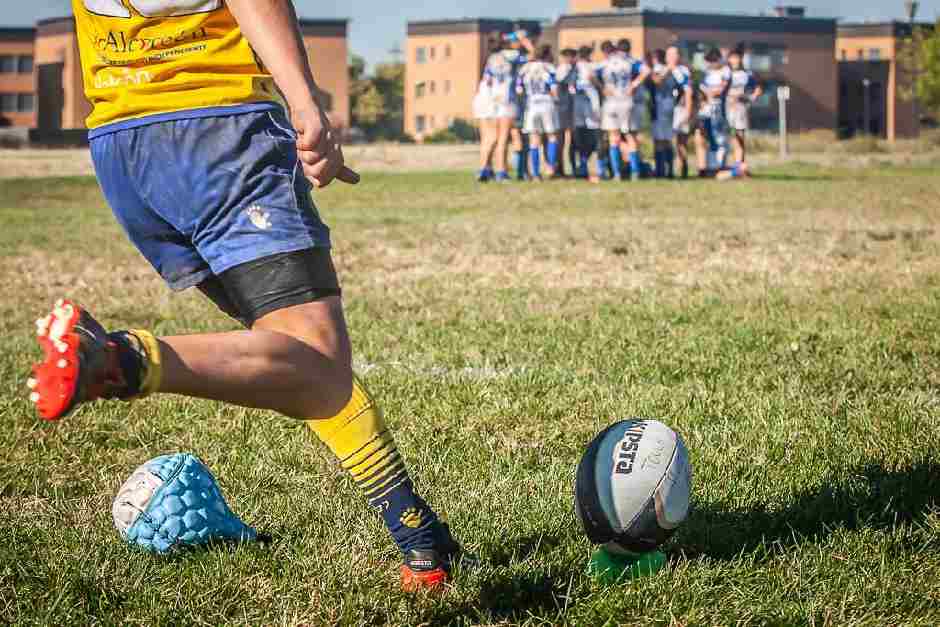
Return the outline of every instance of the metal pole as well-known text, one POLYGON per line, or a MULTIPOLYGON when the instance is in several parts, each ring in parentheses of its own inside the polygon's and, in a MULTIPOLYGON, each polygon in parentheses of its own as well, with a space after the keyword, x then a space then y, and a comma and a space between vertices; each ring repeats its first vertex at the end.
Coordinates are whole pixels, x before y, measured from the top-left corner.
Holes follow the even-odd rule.
POLYGON ((787 103, 788 99, 783 97, 779 97, 781 95, 778 91, 779 116, 779 129, 780 137, 779 141, 780 149, 780 157, 785 160, 788 159, 788 131, 787 108, 787 103))
POLYGON ((870 88, 871 82, 867 77, 862 81, 864 89, 864 105, 863 109, 864 113, 864 134, 868 136, 871 132, 871 122, 870 99, 870 88))

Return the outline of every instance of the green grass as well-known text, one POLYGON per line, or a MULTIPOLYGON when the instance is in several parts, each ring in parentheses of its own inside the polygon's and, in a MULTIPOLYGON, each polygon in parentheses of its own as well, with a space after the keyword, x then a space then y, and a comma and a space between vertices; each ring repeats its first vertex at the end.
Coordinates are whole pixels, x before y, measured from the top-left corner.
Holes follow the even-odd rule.
POLYGON ((939 624, 940 616, 940 240, 939 169, 854 169, 794 164, 741 184, 675 183, 478 187, 463 173, 369 174, 359 188, 331 187, 317 199, 333 229, 359 369, 378 394, 421 488, 484 565, 459 577, 444 595, 412 598, 397 591, 397 557, 382 527, 324 449, 302 428, 268 413, 176 398, 86 407, 59 425, 38 423, 25 399, 24 377, 36 355, 31 324, 56 297, 69 292, 112 326, 150 326, 163 334, 232 328, 232 324, 192 293, 172 297, 124 239, 91 179, 0 181, 0 451, 0 622, 24 624, 579 624, 939 624), (695 511, 666 548, 670 566, 655 578, 611 587, 598 586, 583 574, 591 549, 578 527, 572 505, 573 472, 585 444, 610 421, 631 416, 657 417, 678 429, 691 449, 695 511), (121 543, 110 521, 110 500, 130 470, 154 455, 180 450, 197 453, 214 470, 235 512, 275 538, 271 547, 216 548, 162 559, 133 552, 121 543))

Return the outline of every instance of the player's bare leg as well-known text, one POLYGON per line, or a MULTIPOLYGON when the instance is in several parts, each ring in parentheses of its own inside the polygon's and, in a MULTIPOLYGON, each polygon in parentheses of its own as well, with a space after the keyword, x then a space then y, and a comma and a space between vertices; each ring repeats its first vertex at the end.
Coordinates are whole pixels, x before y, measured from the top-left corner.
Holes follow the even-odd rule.
POLYGON ((680 166, 681 177, 684 179, 688 178, 688 142, 689 138, 688 134, 682 133, 676 134, 676 150, 677 156, 680 166))
POLYGON ((513 118, 501 118, 496 121, 496 143, 493 161, 497 176, 497 180, 508 180, 508 169, 507 165, 509 141, 513 122, 513 118))

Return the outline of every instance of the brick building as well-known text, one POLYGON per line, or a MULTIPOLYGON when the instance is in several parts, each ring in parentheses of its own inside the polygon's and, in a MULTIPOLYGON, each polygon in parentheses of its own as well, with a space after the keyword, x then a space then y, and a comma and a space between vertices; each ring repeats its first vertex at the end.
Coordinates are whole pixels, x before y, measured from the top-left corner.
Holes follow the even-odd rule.
MULTIPOLYGON (((899 61, 899 55, 912 32, 910 22, 840 24, 837 31, 836 52, 839 65, 840 100, 840 130, 846 135, 864 132, 867 118, 868 132, 891 140, 901 137, 910 137, 916 134, 915 107, 910 95, 912 84, 912 72, 899 61)), ((933 24, 918 24, 918 28, 931 29, 933 24)))
MULTIPOLYGON (((636 8, 636 0, 572 0, 568 12, 553 23, 538 23, 542 32, 540 42, 552 44, 557 49, 587 45, 597 48, 604 39, 630 38, 636 53, 677 44, 698 70, 704 68, 704 52, 713 46, 728 50, 742 43, 749 49, 748 63, 766 86, 766 94, 754 108, 754 128, 773 128, 777 121, 776 85, 791 87, 790 124, 794 130, 837 129, 839 116, 838 69, 836 62, 836 20, 807 18, 799 8, 785 7, 772 16, 755 16, 643 10, 636 8)), ((517 22, 493 19, 408 23, 406 52, 405 131, 418 137, 447 126, 455 118, 471 119, 471 99, 482 74, 485 42, 491 31, 509 32, 517 22)))
MULTIPOLYGON (((64 17, 40 21, 35 28, 0 28, 0 126, 38 128, 41 134, 54 134, 62 130, 82 129, 90 108, 83 94, 82 75, 73 17, 64 17)), ((346 127, 350 119, 347 30, 348 20, 306 20, 301 20, 302 34, 317 81, 323 92, 321 97, 335 125, 346 127)))

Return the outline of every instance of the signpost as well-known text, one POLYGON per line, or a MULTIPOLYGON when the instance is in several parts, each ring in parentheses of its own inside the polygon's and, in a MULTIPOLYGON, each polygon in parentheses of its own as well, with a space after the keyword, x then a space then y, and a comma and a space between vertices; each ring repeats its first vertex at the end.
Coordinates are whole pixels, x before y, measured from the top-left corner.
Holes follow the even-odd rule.
POLYGON ((781 86, 777 88, 777 97, 779 105, 780 158, 787 159, 789 154, 788 143, 788 121, 787 114, 788 105, 791 95, 789 86, 781 86))

